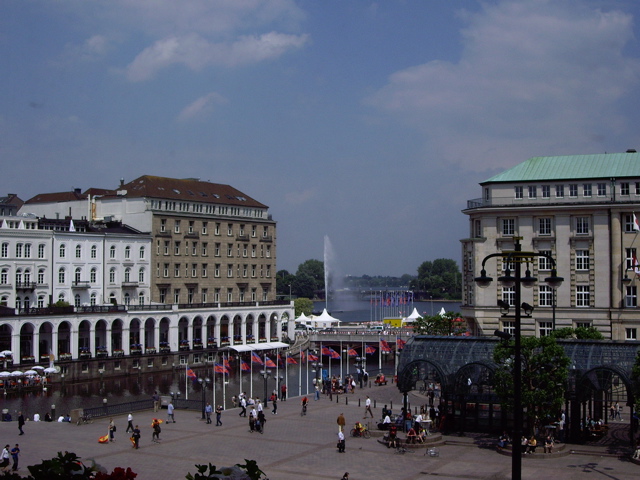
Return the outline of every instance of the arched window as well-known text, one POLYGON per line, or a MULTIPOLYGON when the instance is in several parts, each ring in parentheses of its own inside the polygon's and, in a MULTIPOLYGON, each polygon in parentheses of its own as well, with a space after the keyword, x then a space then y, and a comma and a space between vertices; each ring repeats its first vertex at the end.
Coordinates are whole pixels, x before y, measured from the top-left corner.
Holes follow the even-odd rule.
POLYGON ((95 292, 93 293, 91 293, 90 302, 91 306, 95 306, 96 305, 97 297, 95 292))
POLYGON ((61 267, 58 272, 58 281, 60 284, 64 284, 66 280, 65 279, 65 268, 63 267, 61 267))
POLYGON ((38 247, 38 258, 41 259, 45 258, 45 244, 39 244, 38 247))
POLYGON ((75 307, 80 307, 81 305, 81 299, 80 294, 76 294, 74 297, 74 303, 75 307))
POLYGON ((7 268, 3 268, 0 272, 0 284, 5 285, 9 284, 8 283, 8 277, 9 271, 7 268))
POLYGON ((0 256, 3 258, 8 258, 9 244, 8 242, 3 242, 1 246, 0 252, 0 256))
POLYGON ((130 304, 130 295, 129 293, 125 293, 124 298, 124 304, 127 306, 131 305, 130 304))
POLYGON ((92 259, 98 258, 97 257, 97 247, 96 245, 92 245, 90 254, 92 259))
POLYGON ((112 292, 110 295, 109 300, 110 298, 110 304, 114 305, 118 305, 117 304, 115 293, 112 292))
POLYGON ((116 269, 113 267, 112 267, 109 272, 109 282, 113 284, 116 280, 115 281, 116 275, 116 269))
POLYGON ((44 304, 45 298, 43 295, 39 295, 41 296, 38 296, 37 303, 38 308, 44 308, 44 304))
POLYGON ((97 269, 94 267, 93 267, 90 272, 90 282, 93 283, 91 284, 96 283, 97 277, 97 269))
POLYGON ((23 307, 26 311, 27 310, 30 308, 30 299, 29 297, 25 297, 23 303, 23 307))
POLYGON ((17 269, 16 271, 15 278, 16 286, 21 286, 22 284, 22 271, 21 269, 17 269))
POLYGON ((139 259, 144 259, 145 257, 145 247, 143 246, 141 246, 139 250, 139 259))
POLYGON ((74 280, 77 285, 81 280, 81 269, 82 268, 78 267, 75 269, 74 280))
POLYGON ((139 305, 144 305, 145 295, 144 297, 144 292, 139 292, 138 299, 139 305))
POLYGON ((124 282, 126 283, 130 282, 130 273, 131 269, 128 267, 126 267, 124 273, 124 282))
POLYGON ((30 269, 25 269, 24 274, 24 281, 26 285, 30 284, 31 283, 31 279, 30 275, 31 275, 30 269))
POLYGON ((75 257, 77 258, 81 258, 81 256, 82 250, 81 245, 76 245, 75 252, 75 257))
POLYGON ((45 283, 45 270, 44 268, 40 268, 38 271, 38 276, 37 283, 41 285, 45 283))
POLYGON ((59 254, 60 258, 65 258, 66 252, 66 246, 65 244, 61 244, 59 247, 59 254))
POLYGON ((16 309, 21 309, 21 305, 22 305, 21 301, 21 297, 16 297, 15 306, 16 309))
POLYGON ((58 297, 58 302, 65 302, 65 294, 61 292, 58 297))
POLYGON ((0 305, 4 306, 6 307, 8 303, 8 297, 6 296, 2 296, 0 300, 0 305))
POLYGON ((116 257, 116 248, 115 246, 111 246, 110 249, 110 257, 111 259, 115 259, 116 257))
POLYGON ((130 259, 130 253, 131 249, 130 246, 126 246, 125 249, 125 259, 130 259))
POLYGON ((139 273, 138 280, 140 284, 144 283, 145 279, 145 272, 144 267, 142 267, 139 269, 139 273))

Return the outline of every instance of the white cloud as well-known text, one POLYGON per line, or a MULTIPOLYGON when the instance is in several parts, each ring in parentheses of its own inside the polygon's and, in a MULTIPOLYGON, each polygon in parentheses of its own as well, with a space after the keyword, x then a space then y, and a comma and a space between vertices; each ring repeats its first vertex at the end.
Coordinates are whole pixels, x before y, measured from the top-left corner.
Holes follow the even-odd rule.
POLYGON ((493 167, 507 167, 534 155, 574 153, 590 153, 603 150, 603 142, 625 131, 625 120, 615 107, 623 96, 637 87, 640 79, 639 61, 624 56, 624 47, 633 37, 631 16, 617 11, 606 12, 587 9, 578 2, 530 0, 519 2, 504 1, 492 6, 486 5, 480 13, 463 13, 468 26, 462 33, 464 49, 459 62, 433 61, 392 74, 387 85, 365 102, 395 115, 425 132, 433 158, 464 164, 468 168, 482 170, 493 167))
POLYGON ((317 188, 311 188, 296 192, 294 191, 286 193, 285 196, 286 201, 288 204, 297 205, 306 203, 317 196, 317 188))
POLYGON ((126 69, 126 75, 129 80, 134 82, 147 80, 152 77, 160 70, 175 64, 182 64, 194 71, 198 71, 207 66, 235 66, 259 62, 280 56, 288 51, 302 47, 308 40, 308 35, 292 35, 273 32, 257 36, 244 36, 231 43, 212 43, 196 33, 179 37, 173 36, 160 40, 140 53, 126 69))
POLYGON ((215 92, 212 92, 199 98, 183 109, 180 113, 177 118, 178 121, 183 122, 190 120, 194 118, 204 116, 212 111, 215 105, 227 103, 227 99, 215 92))

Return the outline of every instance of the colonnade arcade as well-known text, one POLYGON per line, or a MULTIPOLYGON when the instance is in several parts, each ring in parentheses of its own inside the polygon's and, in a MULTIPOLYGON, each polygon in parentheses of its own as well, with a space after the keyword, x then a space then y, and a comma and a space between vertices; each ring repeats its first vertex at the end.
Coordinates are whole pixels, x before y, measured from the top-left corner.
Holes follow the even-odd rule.
MULTIPOLYGON (((509 427, 512 421, 511 415, 502 410, 501 402, 494 390, 494 374, 497 367, 493 360, 493 350, 500 340, 487 337, 449 337, 415 336, 408 341, 400 355, 398 367, 398 389, 405 394, 415 390, 427 393, 431 388, 437 391, 435 402, 447 417, 447 429, 451 431, 484 431, 498 434, 509 427)), ((631 378, 632 371, 640 345, 635 342, 576 340, 558 340, 570 361, 568 380, 565 390, 565 407, 568 439, 575 442, 585 438, 589 418, 606 423, 610 420, 610 407, 617 402, 627 410, 623 417, 629 421, 629 436, 635 434, 631 412, 634 402, 632 383, 639 380, 631 378)))
POLYGON ((23 317, 17 320, 13 317, 0 317, 0 351, 9 350, 13 353, 14 364, 47 361, 52 353, 55 359, 71 359, 186 351, 265 342, 280 341, 282 337, 282 319, 293 318, 293 313, 283 308, 274 308, 269 310, 210 312, 175 311, 151 312, 142 315, 137 311, 91 316, 57 316, 23 317))

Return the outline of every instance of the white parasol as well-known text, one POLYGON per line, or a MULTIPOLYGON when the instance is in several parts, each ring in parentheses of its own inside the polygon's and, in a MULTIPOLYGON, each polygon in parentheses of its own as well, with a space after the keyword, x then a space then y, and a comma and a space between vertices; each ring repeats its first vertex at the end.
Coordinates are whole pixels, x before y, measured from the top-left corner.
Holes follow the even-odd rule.
POLYGON ((44 370, 45 367, 41 366, 33 366, 32 369, 35 370, 44 370))
POLYGON ((32 369, 28 370, 23 373, 28 376, 33 376, 38 375, 40 374, 36 371, 32 369))
POLYGON ((24 373, 20 371, 16 370, 16 371, 11 372, 11 376, 14 377, 24 376, 24 373))
POLYGON ((13 351, 6 350, 1 352, 0 353, 1 354, 7 356, 9 356, 13 355, 12 352, 13 351))
POLYGON ((11 373, 7 371, 3 371, 1 372, 0 373, 0 378, 6 378, 11 376, 11 373))
POLYGON ((57 368, 55 367, 48 367, 43 370, 45 374, 57 373, 57 368))

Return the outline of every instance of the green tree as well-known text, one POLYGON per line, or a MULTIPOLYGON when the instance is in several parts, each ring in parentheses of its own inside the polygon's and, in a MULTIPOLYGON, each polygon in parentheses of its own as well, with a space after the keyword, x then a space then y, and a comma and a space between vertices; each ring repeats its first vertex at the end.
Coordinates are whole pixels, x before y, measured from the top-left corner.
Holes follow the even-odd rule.
POLYGON ((308 316, 312 313, 313 309, 313 301, 308 298, 303 297, 299 297, 294 300, 295 314, 295 318, 299 317, 300 315, 304 314, 308 316))
POLYGON ((460 274, 456 261, 449 259, 437 259, 432 262, 428 261, 423 262, 418 268, 418 274, 417 278, 411 281, 410 285, 413 289, 423 291, 436 298, 459 298, 460 294, 460 274))
MULTIPOLYGON (((548 336, 542 337, 521 337, 522 372, 522 404, 525 409, 529 427, 533 429, 536 417, 543 422, 556 419, 563 405, 565 388, 570 360, 566 355, 563 348, 557 344, 555 338, 548 336)), ((495 389, 501 399, 503 407, 512 411, 514 387, 513 380, 514 350, 514 339, 507 342, 502 342, 494 349, 494 362, 498 365, 495 375, 495 389)))
POLYGON ((303 272, 303 273, 296 275, 294 280, 292 284, 292 290, 293 294, 297 297, 301 297, 314 298, 316 289, 316 283, 313 277, 308 274, 303 272))
MULTIPOLYGON (((324 262, 317 260, 311 259, 306 261, 299 265, 296 274, 296 278, 304 275, 308 276, 312 278, 314 283, 314 291, 319 291, 324 290, 324 262)), ((305 296, 311 296, 310 294, 305 296)))
POLYGON ((284 297, 288 300, 290 292, 293 295, 293 285, 296 277, 288 272, 287 270, 281 270, 277 272, 276 279, 276 294, 284 297))
POLYGON ((432 335, 441 336, 460 335, 466 332, 467 328, 466 322, 463 321, 459 313, 448 312, 443 315, 425 316, 421 317, 414 321, 413 326, 414 333, 420 335, 432 335))
POLYGON ((595 327, 581 327, 573 328, 569 327, 566 327, 555 330, 550 335, 557 339, 567 339, 571 338, 578 339, 591 339, 600 340, 605 338, 595 327))

